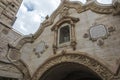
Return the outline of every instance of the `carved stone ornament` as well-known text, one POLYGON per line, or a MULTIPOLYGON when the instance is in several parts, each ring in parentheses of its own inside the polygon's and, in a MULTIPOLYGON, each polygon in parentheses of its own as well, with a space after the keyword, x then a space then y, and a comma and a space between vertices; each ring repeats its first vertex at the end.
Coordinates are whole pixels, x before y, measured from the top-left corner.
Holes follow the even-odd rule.
POLYGON ((73 50, 77 49, 76 48, 76 43, 77 45, 75 34, 75 22, 76 24, 79 20, 79 18, 77 18, 69 16, 65 16, 59 20, 55 23, 56 24, 52 26, 51 30, 54 31, 54 37, 53 50, 53 51, 55 55, 58 48, 60 49, 61 48, 68 47, 66 46, 71 47, 72 47, 73 50), (70 37, 70 41, 62 44, 59 43, 59 40, 60 32, 59 32, 62 26, 63 27, 65 25, 69 25, 70 29, 69 27, 70 31, 69 35, 70 34, 71 34, 70 37))
POLYGON ((104 44, 104 40, 100 38, 97 40, 97 45, 102 46, 104 44))
POLYGON ((52 67, 62 63, 67 62, 78 63, 79 64, 87 67, 94 72, 99 75, 102 79, 103 80, 117 80, 113 78, 114 74, 112 74, 112 72, 106 67, 97 61, 87 56, 79 54, 69 54, 65 53, 67 54, 62 54, 52 58, 46 61, 43 65, 38 68, 36 72, 33 76, 32 80, 40 80, 43 74, 45 74, 46 71, 49 71, 50 67, 51 69, 52 67))
POLYGON ((14 49, 10 49, 7 55, 7 57, 11 62, 15 62, 19 60, 20 60, 21 54, 19 51, 20 50, 14 49))
POLYGON ((34 51, 38 58, 41 56, 48 47, 45 43, 46 42, 42 41, 34 48, 34 51))
POLYGON ((96 25, 92 27, 91 27, 89 31, 90 35, 90 38, 93 40, 97 40, 99 38, 104 38, 108 36, 108 34, 107 30, 104 25, 96 25))
POLYGON ((112 14, 117 13, 118 14, 119 13, 120 15, 120 4, 119 6, 120 2, 119 0, 113 0, 114 2, 114 4, 112 5, 101 4, 96 1, 98 0, 86 0, 88 1, 87 4, 83 4, 80 2, 73 1, 67 0, 62 0, 60 5, 59 6, 52 14, 46 22, 46 20, 42 23, 40 24, 42 24, 39 29, 35 34, 34 37, 37 38, 40 34, 41 36, 41 34, 47 26, 49 26, 53 24, 56 17, 57 16, 62 13, 62 15, 65 14, 66 15, 67 13, 69 16, 69 12, 68 14, 67 12, 68 9, 68 13, 70 8, 76 9, 75 10, 79 13, 81 13, 85 11, 90 10, 96 13, 103 14, 112 14), (66 11, 63 11, 64 8, 66 11))
POLYGON ((104 39, 107 39, 110 33, 114 31, 115 31, 115 27, 109 26, 111 27, 106 28, 105 25, 100 24, 96 24, 96 22, 91 28, 90 26, 89 32, 84 34, 83 36, 84 38, 88 38, 93 41, 97 41, 97 45, 100 46, 104 45, 104 39), (89 34, 88 35, 88 33, 89 33, 89 34))
POLYGON ((65 7, 64 7, 60 13, 59 17, 62 18, 69 15, 69 11, 68 13, 69 8, 65 7))

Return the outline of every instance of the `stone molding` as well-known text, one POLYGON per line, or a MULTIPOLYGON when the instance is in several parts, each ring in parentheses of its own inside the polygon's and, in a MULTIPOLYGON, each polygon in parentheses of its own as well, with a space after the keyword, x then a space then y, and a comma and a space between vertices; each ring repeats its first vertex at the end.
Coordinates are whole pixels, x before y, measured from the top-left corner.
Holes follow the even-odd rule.
POLYGON ((11 63, 14 65, 20 70, 23 75, 23 79, 21 80, 30 80, 31 78, 30 73, 26 64, 21 60, 18 61, 14 63, 11 63))
POLYGON ((19 71, 23 74, 23 79, 21 80, 30 80, 31 78, 30 73, 27 66, 24 62, 24 61, 21 60, 20 57, 21 54, 19 49, 16 48, 11 45, 9 45, 9 50, 7 56, 8 60, 10 61, 12 65, 16 66, 19 71), (17 56, 17 58, 13 58, 16 57, 17 56), (11 56, 11 57, 10 58, 10 56, 11 56))
POLYGON ((22 37, 21 37, 17 43, 15 44, 9 44, 13 47, 14 47, 19 50, 22 48, 25 43, 32 43, 34 40, 33 35, 27 35, 22 37))
MULTIPOLYGON (((61 26, 62 25, 66 23, 67 23, 71 26, 70 29, 71 29, 70 32, 71 36, 70 34, 70 44, 69 44, 73 49, 74 51, 76 48, 76 43, 77 45, 75 34, 75 22, 76 24, 79 20, 79 18, 72 17, 68 16, 66 16, 62 17, 59 21, 57 21, 55 25, 52 26, 51 30, 54 31, 54 38, 53 51, 55 55, 56 53, 57 48, 60 48, 58 46, 59 42, 58 44, 59 37, 58 39, 59 36, 57 36, 61 34, 59 34, 59 30, 61 26)), ((65 43, 65 45, 66 45, 66 44, 65 43)), ((63 46, 62 45, 62 47, 63 47, 63 46)))
MULTIPOLYGON (((48 70, 52 67, 61 63, 67 62, 71 62, 80 64, 87 67, 92 70, 92 71, 96 73, 104 80, 119 80, 120 78, 115 76, 114 75, 109 69, 98 61, 92 58, 82 54, 75 54, 71 53, 69 54, 65 53, 67 54, 61 54, 56 56, 49 59, 41 66, 37 69, 32 78, 32 80, 39 80, 46 71, 48 70)), ((119 76, 120 76, 120 75, 116 75, 119 76)))
POLYGON ((88 10, 91 10, 96 13, 103 14, 116 14, 116 10, 118 14, 118 10, 120 10, 119 6, 120 2, 116 0, 115 2, 114 0, 114 3, 110 5, 105 4, 101 4, 99 3, 95 0, 91 0, 89 3, 83 4, 80 2, 76 1, 62 0, 58 8, 54 11, 50 17, 46 18, 46 20, 42 22, 39 28, 34 35, 33 34, 31 38, 27 36, 29 36, 31 35, 25 36, 18 42, 18 47, 20 43, 21 44, 23 45, 23 44, 28 42, 32 40, 33 41, 39 37, 46 27, 47 27, 53 24, 54 22, 54 20, 56 17, 58 15, 62 12, 64 8, 68 8, 66 9, 69 10, 71 8, 75 9, 78 13, 81 13, 88 10), (118 6, 116 9, 115 6, 118 6), (27 39, 27 42, 26 40, 24 39, 27 39), (23 42, 25 41, 26 41, 26 42, 23 42))
POLYGON ((114 5, 115 5, 119 6, 119 4, 114 4, 112 5, 111 3, 110 5, 106 4, 101 4, 99 3, 95 0, 91 0, 91 2, 85 4, 79 3, 81 2, 75 1, 63 0, 59 6, 52 14, 49 18, 48 18, 42 23, 41 24, 38 30, 34 35, 35 40, 40 34, 41 36, 41 34, 44 30, 44 28, 49 26, 53 24, 54 20, 55 19, 57 15, 61 13, 63 8, 65 8, 65 7, 69 9, 71 8, 76 9, 77 12, 80 13, 85 12, 83 11, 91 10, 96 13, 103 14, 114 14, 116 10, 114 7, 114 5))

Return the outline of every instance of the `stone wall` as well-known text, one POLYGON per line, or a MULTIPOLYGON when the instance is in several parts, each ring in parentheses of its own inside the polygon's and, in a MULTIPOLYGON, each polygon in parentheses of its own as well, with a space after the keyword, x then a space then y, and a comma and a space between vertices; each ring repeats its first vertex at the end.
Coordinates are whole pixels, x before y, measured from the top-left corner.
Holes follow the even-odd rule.
MULTIPOLYGON (((21 72, 8 58, 8 55, 10 48, 11 43, 13 45, 17 43, 22 36, 22 35, 16 32, 12 29, 12 24, 13 26, 15 19, 16 21, 16 15, 19 8, 21 4, 22 0, 0 0, 0 75, 1 77, 5 77, 16 78, 21 79, 23 78, 23 74, 21 72)), ((14 57, 16 57, 15 55, 14 57)), ((14 56, 14 53, 13 54, 14 56)))
MULTIPOLYGON (((15 19, 15 16, 19 6, 20 6, 21 1, 17 0, 13 0, 13 3, 8 0, 2 0, 0 4, 0 12, 1 16, 0 21, 0 53, 1 53, 0 57, 0 61, 13 65, 14 64, 24 76, 24 80, 30 80, 31 77, 35 77, 39 78, 36 73, 38 73, 42 75, 42 71, 44 71, 49 67, 53 65, 57 64, 58 60, 65 62, 68 58, 70 62, 72 59, 74 63, 78 61, 77 60, 83 61, 83 64, 85 64, 89 66, 89 67, 94 66, 96 72, 99 71, 98 73, 102 74, 101 70, 106 71, 104 74, 108 73, 107 76, 107 80, 112 74, 112 76, 111 80, 118 80, 120 79, 119 75, 120 57, 120 33, 120 29, 119 25, 120 25, 119 5, 119 1, 115 0, 114 4, 108 5, 99 4, 95 1, 94 0, 90 0, 90 2, 87 2, 83 7, 83 4, 76 2, 71 2, 68 0, 62 0, 62 1, 59 7, 55 10, 51 16, 46 18, 46 20, 42 23, 41 24, 40 29, 33 35, 26 36, 26 37, 19 34, 12 30, 11 26, 15 19), (59 36, 56 32, 60 25, 67 19, 72 22, 69 23, 73 26, 70 33, 72 36, 71 40, 68 45, 64 45, 61 47, 55 45, 58 44, 58 40, 56 38, 60 37, 59 36), (74 56, 74 54, 80 55, 84 55, 86 59, 79 59, 75 55, 75 58, 73 57, 69 56, 65 58, 63 57, 62 59, 62 56, 54 61, 54 59, 54 57, 61 55, 65 55, 66 54, 70 55, 71 54, 74 56), (89 61, 88 56, 90 59, 90 63, 94 63, 95 60, 95 64, 90 64, 91 66, 85 62, 89 61), (13 10, 9 11, 12 6, 13 10), (53 60, 53 61, 50 61, 52 63, 49 63, 49 60, 53 60), (97 37, 98 38, 93 38, 93 36, 97 37), (101 27, 98 26, 103 26, 101 30, 101 27), (44 70, 42 70, 42 65, 43 67, 44 70), (74 42, 71 41, 74 39, 74 42), (100 69, 98 68, 95 67, 100 67, 100 69), (8 12, 8 14, 4 13, 8 12), (109 70, 108 72, 105 70, 109 70), (95 65, 98 64, 99 62, 99 65, 95 65), (18 1, 17 3, 15 2, 18 1), (52 29, 54 28, 55 30, 52 29), (100 32, 99 34, 97 33, 100 32), (8 57, 6 56, 9 55, 8 57)), ((36 78, 35 79, 32 80, 36 80, 36 78)))
MULTIPOLYGON (((41 29, 38 33, 42 32, 41 33, 40 36, 35 39, 33 43, 27 43, 22 47, 20 51, 22 54, 21 58, 26 64, 27 65, 30 72, 31 76, 36 72, 37 72, 38 68, 43 64, 50 58, 56 56, 60 54, 74 53, 83 54, 87 56, 89 56, 94 59, 106 66, 113 74, 117 74, 116 73, 120 64, 118 64, 120 57, 120 53, 119 55, 120 49, 119 51, 120 45, 120 27, 119 29, 120 22, 119 24, 120 19, 120 15, 113 15, 112 12, 112 5, 109 5, 110 10, 109 10, 110 12, 106 13, 108 12, 104 11, 108 9, 102 8, 100 11, 98 7, 94 11, 93 5, 89 10, 89 8, 86 10, 82 12, 81 12, 82 10, 76 7, 75 5, 75 9, 72 5, 68 10, 69 16, 77 18, 79 18, 80 22, 79 20, 76 24, 75 22, 75 28, 76 46, 76 50, 73 50, 71 46, 67 46, 60 48, 58 47, 56 51, 56 53, 55 55, 53 50, 54 38, 55 40, 54 35, 55 37, 54 31, 51 30, 51 28, 57 23, 55 22, 59 22, 61 13, 58 13, 58 15, 56 10, 53 17, 53 15, 47 20, 45 20, 42 24, 41 29), (91 39, 90 32, 89 32, 91 27, 97 26, 98 25, 104 25, 107 35, 103 38, 98 38, 95 41, 91 39), (45 48, 43 49, 44 48, 40 46, 42 42, 45 42, 45 48), (51 24, 51 25, 44 27, 48 23, 51 24), (49 19, 51 21, 50 23, 49 23, 49 19), (52 21, 52 19, 53 20, 53 24, 52 21), (41 50, 42 48, 43 50, 43 51, 41 50), (97 11, 98 8, 98 13, 97 11), (43 24, 46 23, 45 25, 43 24), (78 11, 80 10, 80 12, 78 11), (103 9, 105 10, 102 10, 103 9)), ((61 7, 61 10, 58 6, 58 11, 60 11, 65 8, 61 7)), ((64 12, 63 13, 64 15, 64 12)), ((66 15, 66 12, 65 13, 66 15)))
POLYGON ((16 19, 16 15, 19 8, 21 4, 22 0, 1 0, 0 3, 0 21, 4 21, 6 25, 7 24, 12 25, 16 19))

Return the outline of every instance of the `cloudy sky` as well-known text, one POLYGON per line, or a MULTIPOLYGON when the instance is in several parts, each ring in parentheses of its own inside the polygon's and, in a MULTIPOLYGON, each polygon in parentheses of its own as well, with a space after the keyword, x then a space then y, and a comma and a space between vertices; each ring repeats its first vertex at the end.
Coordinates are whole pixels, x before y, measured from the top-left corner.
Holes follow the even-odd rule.
MULTIPOLYGON (((50 15, 59 5, 61 0, 23 0, 22 4, 17 14, 17 19, 14 25, 13 26, 14 29, 19 32, 25 35, 32 34, 34 34, 37 30, 39 28, 40 24, 44 19, 46 16, 46 15, 50 15)), ((97 0, 98 2, 106 4, 110 4, 112 0, 97 0)), ((80 1, 84 3, 87 1, 85 0, 70 0, 73 1, 80 1)))

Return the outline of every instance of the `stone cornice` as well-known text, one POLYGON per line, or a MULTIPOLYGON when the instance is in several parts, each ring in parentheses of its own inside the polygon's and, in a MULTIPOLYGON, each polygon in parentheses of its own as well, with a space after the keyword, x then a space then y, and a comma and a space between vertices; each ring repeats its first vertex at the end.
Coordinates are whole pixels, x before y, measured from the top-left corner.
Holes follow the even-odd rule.
POLYGON ((42 35, 41 34, 44 30, 44 28, 53 24, 54 20, 59 13, 60 15, 60 13, 64 7, 71 8, 77 9, 75 10, 79 13, 81 13, 85 11, 90 10, 97 13, 102 14, 113 14, 115 10, 114 9, 114 5, 110 4, 101 4, 96 1, 97 0, 92 0, 88 3, 84 4, 80 3, 82 2, 76 1, 63 0, 59 6, 52 14, 49 18, 42 23, 41 24, 38 30, 34 35, 35 40, 38 36, 42 35))
POLYGON ((76 1, 62 0, 58 8, 53 12, 51 16, 41 23, 41 24, 39 28, 35 34, 30 38, 31 37, 27 38, 29 37, 24 37, 24 38, 20 40, 18 44, 21 43, 19 44, 23 43, 21 44, 28 43, 23 41, 28 41, 28 42, 32 40, 33 41, 39 37, 46 27, 51 26, 49 25, 53 25, 54 21, 54 20, 58 14, 59 15, 63 10, 63 8, 66 8, 71 9, 69 8, 77 9, 75 10, 79 13, 81 13, 85 11, 90 10, 96 13, 103 14, 118 14, 120 10, 119 8, 120 6, 119 7, 120 2, 117 0, 114 1, 114 4, 108 4, 110 5, 106 4, 101 4, 99 3, 95 0, 90 0, 92 1, 85 3, 87 4, 83 4, 80 2, 76 1), (118 7, 115 7, 116 6, 118 7), (25 40, 26 39, 28 40, 25 40))
POLYGON ((19 41, 15 44, 10 44, 10 45, 18 50, 20 50, 23 46, 25 43, 32 43, 34 40, 33 35, 27 35, 22 37, 21 37, 19 41))
POLYGON ((56 24, 50 29, 53 30, 57 27, 58 27, 62 24, 68 22, 66 23, 70 23, 72 21, 74 23, 78 22, 79 20, 79 18, 72 17, 68 16, 66 16, 62 18, 58 21, 57 20, 56 24))

